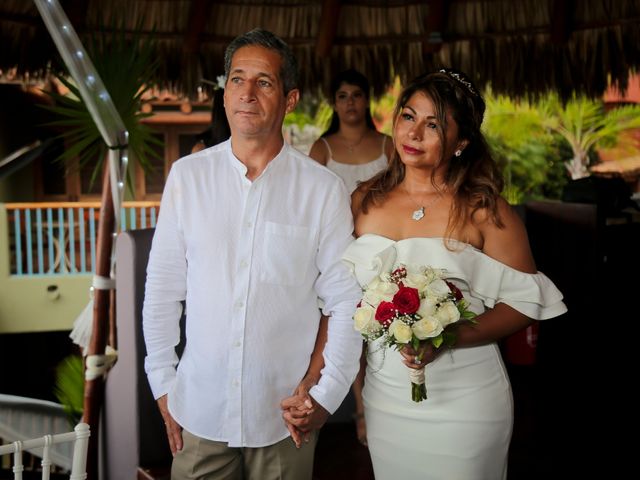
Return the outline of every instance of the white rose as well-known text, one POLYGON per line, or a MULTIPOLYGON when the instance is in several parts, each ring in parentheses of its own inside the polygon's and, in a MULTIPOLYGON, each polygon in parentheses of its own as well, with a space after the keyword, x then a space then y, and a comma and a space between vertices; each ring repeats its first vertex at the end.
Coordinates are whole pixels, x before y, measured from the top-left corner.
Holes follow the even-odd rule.
POLYGON ((400 320, 394 320, 391 324, 389 328, 389 333, 394 336, 397 342, 405 344, 411 340, 412 336, 412 330, 410 326, 400 320))
POLYGON ((428 282, 428 278, 421 274, 409 273, 403 280, 404 285, 408 287, 417 289, 419 293, 424 292, 427 286, 428 282))
POLYGON ((447 296, 451 291, 449 287, 444 280, 440 279, 434 279, 426 288, 426 292, 427 296, 435 297, 441 299, 447 296))
POLYGON ((382 325, 375 320, 375 309, 367 305, 357 308, 354 314, 354 326, 357 331, 363 334, 367 335, 375 333, 381 329, 382 325))
POLYGON ((413 332, 418 339, 423 340, 428 338, 432 338, 437 336, 444 330, 440 322, 436 317, 432 316, 427 316, 412 325, 413 332))
POLYGON ((373 308, 367 305, 357 308, 353 316, 355 329, 359 332, 363 332, 366 328, 371 320, 374 319, 375 311, 373 308))
POLYGON ((399 287, 395 283, 383 281, 376 276, 367 287, 366 291, 363 297, 364 301, 375 307, 382 301, 386 301, 390 302, 398 291, 399 287))
POLYGON ((460 318, 460 313, 456 305, 453 302, 449 301, 442 304, 438 310, 436 316, 444 328, 451 323, 457 322, 460 318))
POLYGON ((433 298, 429 297, 421 300, 420 306, 417 313, 423 318, 434 315, 436 311, 437 300, 433 298))

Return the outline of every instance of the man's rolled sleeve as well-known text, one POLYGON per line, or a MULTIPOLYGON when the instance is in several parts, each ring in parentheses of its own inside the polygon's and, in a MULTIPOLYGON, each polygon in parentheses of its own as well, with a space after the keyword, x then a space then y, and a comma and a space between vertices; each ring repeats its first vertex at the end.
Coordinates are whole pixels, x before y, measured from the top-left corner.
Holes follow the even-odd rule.
POLYGON ((324 304, 323 313, 329 316, 328 338, 323 353, 325 363, 319 383, 309 391, 311 396, 327 410, 332 413, 337 409, 346 395, 358 371, 362 344, 360 335, 354 330, 352 316, 361 297, 362 293, 357 282, 341 259, 346 248, 353 240, 353 220, 349 205, 349 196, 342 182, 337 182, 336 187, 326 202, 317 256, 317 263, 320 274, 316 282, 316 292, 324 304))

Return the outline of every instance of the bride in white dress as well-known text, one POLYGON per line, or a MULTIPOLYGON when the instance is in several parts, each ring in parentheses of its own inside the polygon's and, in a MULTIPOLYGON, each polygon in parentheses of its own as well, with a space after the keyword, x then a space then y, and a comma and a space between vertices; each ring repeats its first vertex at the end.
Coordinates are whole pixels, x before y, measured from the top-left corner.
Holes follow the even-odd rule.
MULTIPOLYGON (((421 346, 419 352, 407 347, 400 352, 370 344, 364 392, 367 439, 377 480, 408 478, 458 480, 505 479, 513 419, 511 387, 496 342, 536 321, 558 316, 566 311, 560 292, 544 274, 537 272, 523 224, 501 195, 502 180, 480 131, 485 104, 470 81, 462 73, 448 70, 420 76, 403 90, 396 109, 393 137, 395 148, 389 168, 358 188, 352 198, 356 239, 343 256, 363 286, 382 271, 402 263, 446 269, 446 277, 460 289, 477 315, 477 324, 456 324, 457 341, 453 348, 421 346), (419 403, 412 402, 408 370, 426 366, 427 399, 419 403)), ((303 420, 296 426, 304 430, 303 420)))

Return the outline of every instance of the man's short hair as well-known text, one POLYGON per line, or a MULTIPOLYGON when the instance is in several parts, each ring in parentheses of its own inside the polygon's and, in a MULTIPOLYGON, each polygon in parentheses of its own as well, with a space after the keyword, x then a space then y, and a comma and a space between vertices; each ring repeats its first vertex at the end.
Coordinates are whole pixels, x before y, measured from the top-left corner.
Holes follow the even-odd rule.
POLYGON ((297 61, 289 45, 280 38, 271 32, 260 28, 256 28, 237 37, 229 44, 225 51, 224 62, 225 75, 228 79, 230 71, 232 58, 235 53, 238 49, 246 46, 257 45, 277 52, 282 59, 282 63, 280 71, 280 75, 283 85, 285 95, 294 89, 298 87, 299 78, 299 74, 297 61))

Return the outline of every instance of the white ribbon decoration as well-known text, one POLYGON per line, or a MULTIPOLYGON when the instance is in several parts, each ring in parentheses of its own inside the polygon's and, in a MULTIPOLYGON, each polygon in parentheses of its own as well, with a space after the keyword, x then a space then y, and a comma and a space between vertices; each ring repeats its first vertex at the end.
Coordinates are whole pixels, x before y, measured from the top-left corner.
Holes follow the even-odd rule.
POLYGON ((112 348, 111 346, 107 345, 104 355, 88 355, 86 359, 85 380, 90 381, 98 378, 101 376, 105 377, 110 368, 114 365, 117 359, 117 351, 112 348))
POLYGON ((111 290, 116 288, 115 279, 113 278, 94 275, 92 281, 92 288, 100 290, 111 290))
POLYGON ((423 367, 419 369, 409 369, 409 377, 412 383, 414 384, 421 385, 425 384, 425 367, 423 367))

